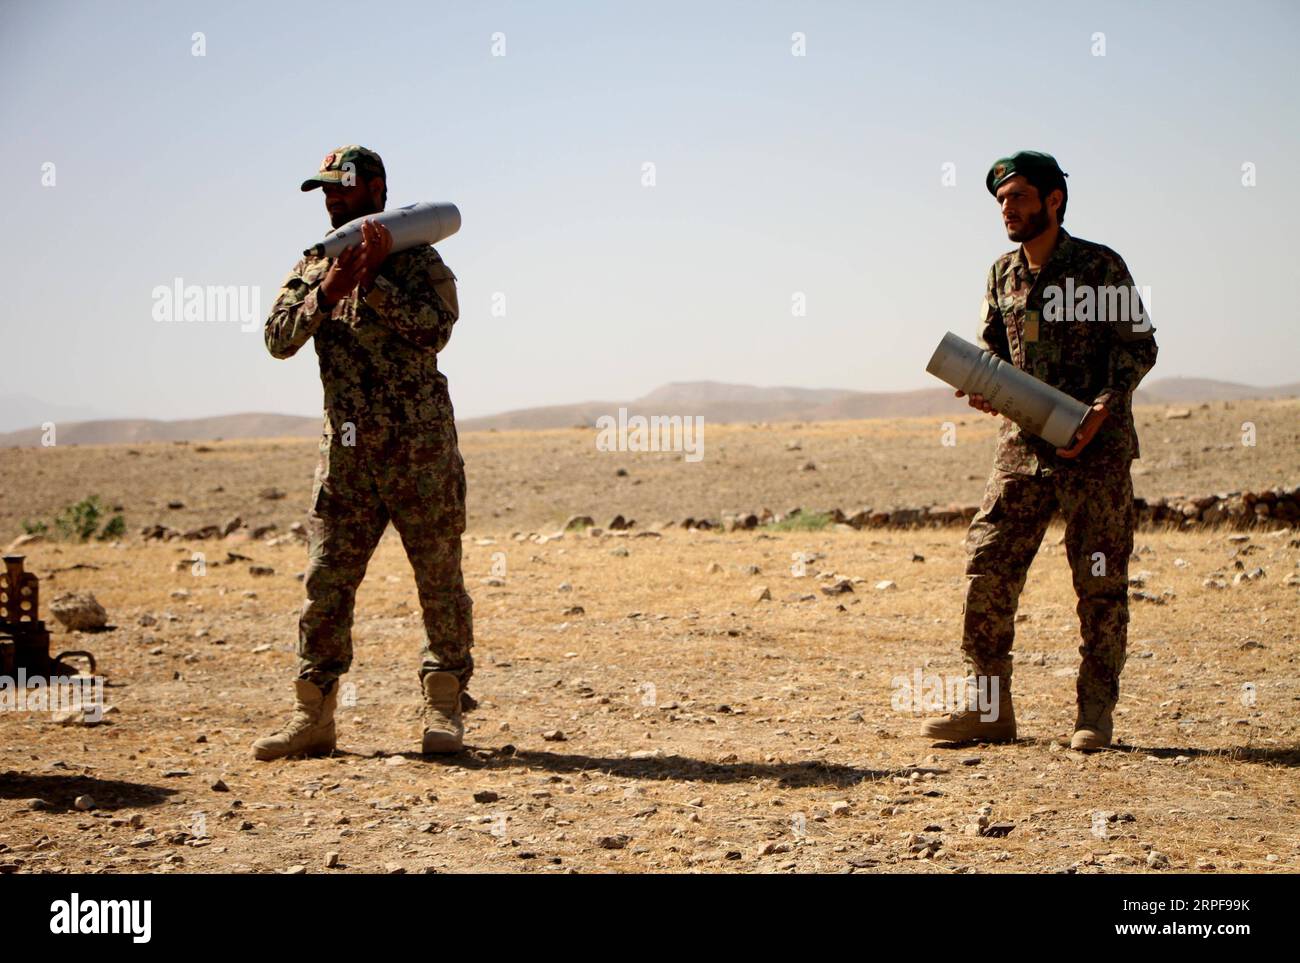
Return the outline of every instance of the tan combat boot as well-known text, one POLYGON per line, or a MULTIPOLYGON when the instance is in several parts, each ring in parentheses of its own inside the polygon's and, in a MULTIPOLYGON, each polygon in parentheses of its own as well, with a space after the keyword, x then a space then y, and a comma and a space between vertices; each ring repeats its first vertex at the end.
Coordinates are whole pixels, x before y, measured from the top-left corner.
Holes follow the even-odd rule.
POLYGON ((463 725, 460 681, 455 674, 447 672, 428 672, 422 680, 424 694, 422 754, 457 753, 463 750, 463 725))
POLYGON ((1108 748, 1111 744, 1113 732, 1113 704, 1090 704, 1080 706, 1076 718, 1075 729, 1071 741, 1071 749, 1082 751, 1094 751, 1108 748))
POLYGON ((296 755, 327 755, 335 749, 336 743, 334 716, 338 688, 335 684, 327 695, 316 685, 306 680, 295 680, 296 703, 294 716, 286 727, 273 735, 259 739, 253 743, 254 758, 265 761, 296 755))
POLYGON ((1010 689, 1004 686, 1000 688, 997 719, 987 721, 981 719, 982 712, 977 708, 959 710, 941 718, 925 720, 919 734, 934 741, 958 743, 973 742, 996 743, 1016 741, 1016 723, 1010 689))

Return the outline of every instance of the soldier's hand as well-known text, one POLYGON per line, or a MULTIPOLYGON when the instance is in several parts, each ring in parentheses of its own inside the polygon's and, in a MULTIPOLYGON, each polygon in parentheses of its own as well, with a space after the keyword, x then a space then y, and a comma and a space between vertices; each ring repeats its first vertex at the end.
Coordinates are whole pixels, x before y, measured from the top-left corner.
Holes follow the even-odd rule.
POLYGON ((367 220, 362 226, 361 265, 359 282, 363 288, 368 289, 372 284, 382 264, 391 251, 393 243, 391 232, 384 226, 367 220))
POLYGON ((356 245, 341 252, 327 271, 320 285, 321 292, 328 301, 335 304, 349 296, 356 287, 361 277, 362 257, 362 246, 356 245))
MULTIPOLYGON (((981 394, 976 393, 969 396, 968 403, 971 407, 989 414, 996 415, 996 411, 981 394)), ((965 391, 957 390, 954 397, 961 398, 966 396, 965 391)))
POLYGON ((1109 415, 1109 410, 1102 402, 1092 406, 1076 433, 1073 444, 1067 449, 1057 449, 1057 455, 1063 458, 1070 459, 1076 458, 1095 436, 1103 423, 1109 415))

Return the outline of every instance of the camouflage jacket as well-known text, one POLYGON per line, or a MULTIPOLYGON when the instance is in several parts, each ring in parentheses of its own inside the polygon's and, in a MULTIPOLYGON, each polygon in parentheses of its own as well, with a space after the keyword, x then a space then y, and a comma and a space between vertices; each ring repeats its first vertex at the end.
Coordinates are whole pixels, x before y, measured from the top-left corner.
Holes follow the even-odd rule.
POLYGON ((1104 401, 1112 414, 1076 460, 1060 459, 1054 446, 1004 419, 999 434, 995 468, 1023 474, 1036 474, 1108 460, 1126 463, 1140 454, 1131 409, 1131 394, 1156 361, 1157 349, 1153 328, 1123 259, 1108 247, 1072 237, 1062 229, 1054 250, 1035 277, 1020 247, 1002 256, 990 267, 979 335, 982 345, 1017 367, 1089 405, 1104 401))
POLYGON ((453 415, 446 379, 437 366, 436 355, 447 343, 459 314, 455 277, 432 246, 422 246, 389 255, 364 300, 358 288, 326 312, 319 309, 319 285, 331 264, 331 258, 307 257, 299 260, 281 286, 263 332, 267 348, 275 358, 290 358, 313 336, 324 389, 325 433, 341 432, 349 422, 356 430, 429 422, 452 421, 453 415))

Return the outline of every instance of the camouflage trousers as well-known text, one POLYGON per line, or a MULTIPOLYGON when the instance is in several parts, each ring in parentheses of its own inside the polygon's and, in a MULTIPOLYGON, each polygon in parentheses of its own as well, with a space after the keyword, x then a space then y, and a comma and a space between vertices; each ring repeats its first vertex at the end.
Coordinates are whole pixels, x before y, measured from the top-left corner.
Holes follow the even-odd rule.
POLYGON ((962 650, 970 673, 1001 676, 1004 691, 1010 684, 1016 609, 1027 573, 1054 513, 1059 511, 1065 523, 1065 546, 1073 577, 1081 635, 1081 661, 1076 686, 1079 706, 1113 704, 1118 700, 1120 674, 1125 661, 1128 614, 1128 563, 1132 551, 1135 516, 1129 460, 1076 466, 1039 476, 1021 475, 995 469, 966 538, 968 557, 962 650))
POLYGON ((466 483, 454 425, 451 421, 357 430, 354 445, 343 444, 343 435, 328 433, 322 438, 309 520, 309 562, 305 577, 306 598, 299 622, 299 677, 328 689, 352 663, 352 626, 355 595, 370 559, 390 520, 394 524, 414 572, 426 637, 419 677, 431 671, 454 672, 465 689, 472 672, 472 602, 465 589, 461 567, 461 536, 464 531, 466 483))

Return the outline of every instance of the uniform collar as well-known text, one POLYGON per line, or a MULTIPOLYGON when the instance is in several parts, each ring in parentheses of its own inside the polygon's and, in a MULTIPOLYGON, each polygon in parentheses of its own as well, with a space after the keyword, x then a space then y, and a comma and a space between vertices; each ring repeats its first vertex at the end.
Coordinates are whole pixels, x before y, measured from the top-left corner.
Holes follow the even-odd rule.
POLYGON ((1047 259, 1040 268, 1036 275, 1032 272, 1025 256, 1023 244, 1018 247, 1013 253, 1012 266, 1018 275, 1028 283, 1031 277, 1038 278, 1048 271, 1057 261, 1067 259, 1074 240, 1063 227, 1058 229, 1058 234, 1055 246, 1047 259))

